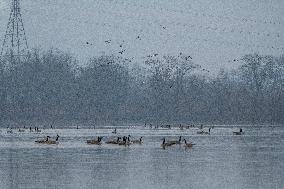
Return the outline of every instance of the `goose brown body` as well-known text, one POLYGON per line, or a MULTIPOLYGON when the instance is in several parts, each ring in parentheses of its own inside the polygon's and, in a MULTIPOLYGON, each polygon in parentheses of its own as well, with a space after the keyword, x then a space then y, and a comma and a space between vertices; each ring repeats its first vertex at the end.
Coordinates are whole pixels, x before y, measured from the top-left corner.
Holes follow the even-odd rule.
POLYGON ((164 150, 167 146, 168 147, 174 145, 174 144, 170 142, 166 142, 165 138, 163 138, 163 144, 162 142, 161 146, 164 150))
POLYGON ((102 137, 98 137, 97 140, 87 140, 87 144, 100 145, 101 145, 101 141, 102 137))
POLYGON ((120 140, 120 137, 119 137, 115 140, 111 140, 106 142, 106 144, 118 144, 120 140))
POLYGON ((59 135, 57 135, 55 140, 49 140, 50 137, 48 135, 45 140, 41 140, 35 141, 36 143, 45 144, 58 144, 59 142, 58 143, 59 135))
POLYGON ((179 140, 169 141, 168 143, 172 145, 179 144, 181 144, 181 139, 182 137, 180 135, 179 140))
POLYGON ((187 143, 186 139, 184 139, 185 145, 184 143, 184 147, 188 148, 192 148, 194 144, 195 145, 196 144, 188 143, 187 143))
POLYGON ((140 137, 140 139, 138 140, 132 140, 131 142, 134 144, 142 144, 143 142, 142 138, 144 137, 140 137))

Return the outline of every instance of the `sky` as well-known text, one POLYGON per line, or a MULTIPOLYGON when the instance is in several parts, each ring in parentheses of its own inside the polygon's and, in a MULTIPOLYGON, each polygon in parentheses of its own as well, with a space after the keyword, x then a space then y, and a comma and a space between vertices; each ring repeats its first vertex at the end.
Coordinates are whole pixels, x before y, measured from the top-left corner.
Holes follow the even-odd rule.
MULTIPOLYGON (((40 0, 21 0, 22 15, 28 41, 29 48, 39 48, 44 49, 56 48, 71 53, 78 58, 81 64, 85 64, 90 57, 105 54, 113 54, 129 58, 133 58, 133 62, 142 63, 146 56, 156 54, 160 57, 164 55, 177 55, 181 52, 192 57, 194 62, 216 74, 220 68, 228 69, 237 67, 241 62, 232 60, 238 60, 244 55, 250 53, 259 53, 265 55, 273 55, 278 56, 284 53, 284 0, 278 0, 159 0, 40 0), (110 43, 104 42, 111 39, 110 43)), ((0 38, 2 44, 8 20, 11 0, 0 0, 0 38)))

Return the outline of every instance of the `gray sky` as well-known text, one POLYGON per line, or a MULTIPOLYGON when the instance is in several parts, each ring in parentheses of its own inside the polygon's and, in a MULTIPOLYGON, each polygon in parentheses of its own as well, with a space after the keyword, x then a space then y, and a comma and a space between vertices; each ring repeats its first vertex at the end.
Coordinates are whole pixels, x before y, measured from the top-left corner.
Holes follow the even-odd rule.
MULTIPOLYGON (((180 52, 191 55, 195 63, 215 72, 222 67, 227 68, 235 67, 238 62, 231 61, 249 53, 257 52, 264 54, 280 55, 284 53, 284 0, 278 0, 160 0, 54 0, 21 0, 23 19, 30 48, 31 47, 39 47, 43 49, 55 47, 73 54, 83 63, 90 57, 104 53, 120 55, 119 50, 126 49, 122 56, 131 57, 140 62, 146 55, 157 53, 161 55, 167 54, 176 56, 180 52), (104 42, 111 39, 110 45, 104 42), (87 41, 93 45, 86 45, 87 41)), ((0 26, 1 46, 4 36, 9 14, 10 0, 0 0, 0 26)))

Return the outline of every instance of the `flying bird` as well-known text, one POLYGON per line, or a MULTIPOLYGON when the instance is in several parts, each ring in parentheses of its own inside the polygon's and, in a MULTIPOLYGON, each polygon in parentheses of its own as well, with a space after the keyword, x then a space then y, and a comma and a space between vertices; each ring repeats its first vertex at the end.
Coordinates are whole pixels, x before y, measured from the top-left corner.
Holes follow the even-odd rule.
POLYGON ((186 60, 190 59, 188 58, 192 59, 192 57, 190 56, 185 57, 186 60))
POLYGON ((111 41, 112 40, 107 40, 104 42, 109 44, 111 41))
POLYGON ((126 51, 124 50, 120 51, 118 53, 122 54, 126 51))

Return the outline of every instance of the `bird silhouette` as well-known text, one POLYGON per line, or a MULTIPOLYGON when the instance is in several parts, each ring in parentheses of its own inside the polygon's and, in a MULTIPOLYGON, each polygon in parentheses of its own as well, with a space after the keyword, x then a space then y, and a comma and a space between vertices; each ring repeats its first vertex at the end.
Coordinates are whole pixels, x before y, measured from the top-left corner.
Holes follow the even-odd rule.
POLYGON ((190 59, 188 58, 192 59, 192 57, 190 56, 185 57, 186 60, 190 59))
POLYGON ((124 50, 120 51, 118 53, 122 54, 126 51, 124 50))
POLYGON ((112 40, 107 40, 104 42, 109 44, 111 41, 112 40))

